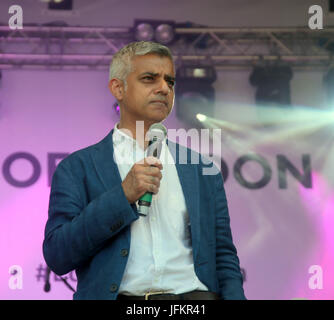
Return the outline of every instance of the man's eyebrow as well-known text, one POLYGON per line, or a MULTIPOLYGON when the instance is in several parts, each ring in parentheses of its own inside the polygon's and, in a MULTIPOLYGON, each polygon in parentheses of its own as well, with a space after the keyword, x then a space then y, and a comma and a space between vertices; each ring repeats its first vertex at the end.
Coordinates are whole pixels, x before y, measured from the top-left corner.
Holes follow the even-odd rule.
POLYGON ((158 76, 158 73, 149 72, 145 72, 141 74, 140 75, 140 76, 147 75, 153 76, 154 77, 158 76))
MULTIPOLYGON (((159 75, 158 73, 150 72, 145 72, 141 74, 140 73, 140 77, 145 75, 149 75, 153 77, 157 77, 159 75)), ((169 76, 171 75, 166 75, 165 77, 166 79, 175 81, 175 77, 169 76)))

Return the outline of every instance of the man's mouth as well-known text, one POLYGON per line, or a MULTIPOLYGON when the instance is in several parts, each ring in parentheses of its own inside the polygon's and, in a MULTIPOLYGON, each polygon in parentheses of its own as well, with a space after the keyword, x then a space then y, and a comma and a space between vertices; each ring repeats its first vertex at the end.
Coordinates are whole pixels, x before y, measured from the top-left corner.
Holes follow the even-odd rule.
POLYGON ((161 105, 167 107, 167 102, 166 101, 158 100, 154 100, 154 101, 149 102, 151 103, 155 103, 153 104, 161 105))

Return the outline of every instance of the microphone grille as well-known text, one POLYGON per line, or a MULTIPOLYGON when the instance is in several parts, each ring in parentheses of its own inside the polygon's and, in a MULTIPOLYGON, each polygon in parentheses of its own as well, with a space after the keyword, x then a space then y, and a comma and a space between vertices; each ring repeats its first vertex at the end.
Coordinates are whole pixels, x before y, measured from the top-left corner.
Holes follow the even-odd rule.
POLYGON ((150 132, 153 134, 157 134, 163 138, 165 138, 167 135, 167 130, 165 126, 163 124, 159 123, 154 123, 156 124, 151 125, 149 129, 149 133, 150 132))

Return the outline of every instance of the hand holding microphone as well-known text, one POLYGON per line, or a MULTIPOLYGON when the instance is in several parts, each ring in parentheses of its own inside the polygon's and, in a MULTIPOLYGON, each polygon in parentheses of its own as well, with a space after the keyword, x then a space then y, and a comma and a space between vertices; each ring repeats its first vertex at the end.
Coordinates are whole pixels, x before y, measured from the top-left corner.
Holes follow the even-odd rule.
POLYGON ((161 153, 162 143, 167 134, 167 129, 160 123, 156 123, 151 126, 147 133, 149 141, 147 152, 147 158, 144 159, 144 164, 135 163, 122 183, 123 190, 129 202, 132 203, 139 199, 138 206, 138 211, 140 215, 146 216, 150 207, 152 199, 152 195, 157 193, 160 185, 160 181, 162 177, 160 170, 162 170, 162 165, 159 159, 161 153))
POLYGON ((162 175, 160 170, 162 170, 162 166, 161 162, 157 159, 153 157, 144 158, 144 163, 140 162, 134 164, 124 180, 123 179, 122 185, 125 195, 129 203, 133 203, 146 193, 149 192, 156 194, 158 192, 162 175))

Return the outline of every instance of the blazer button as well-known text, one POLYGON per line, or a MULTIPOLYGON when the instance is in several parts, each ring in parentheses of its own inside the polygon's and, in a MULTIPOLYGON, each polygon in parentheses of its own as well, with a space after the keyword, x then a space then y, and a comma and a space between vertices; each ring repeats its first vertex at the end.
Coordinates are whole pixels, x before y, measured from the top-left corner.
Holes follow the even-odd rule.
POLYGON ((118 286, 116 285, 118 284, 112 284, 110 288, 110 291, 113 292, 117 291, 118 286))
POLYGON ((126 249, 122 249, 121 251, 121 255, 124 257, 128 255, 128 250, 126 249))

